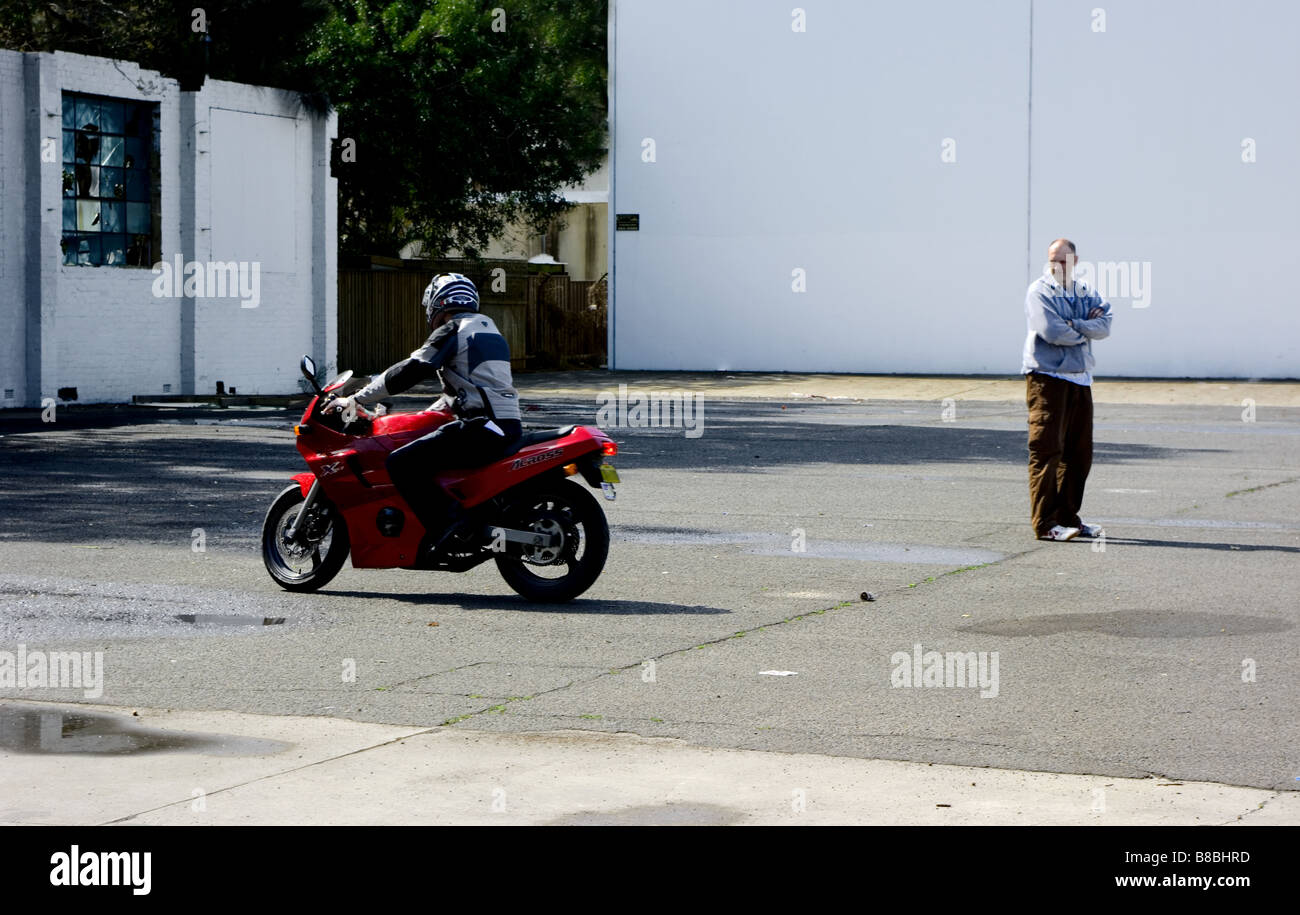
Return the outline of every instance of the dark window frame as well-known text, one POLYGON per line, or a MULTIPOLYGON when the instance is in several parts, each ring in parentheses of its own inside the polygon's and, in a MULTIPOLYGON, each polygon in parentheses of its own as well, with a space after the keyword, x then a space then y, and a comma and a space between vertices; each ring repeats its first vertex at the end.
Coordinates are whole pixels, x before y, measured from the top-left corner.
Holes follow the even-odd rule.
POLYGON ((66 91, 62 95, 63 145, 61 191, 62 208, 61 263, 65 266, 100 266, 150 268, 161 258, 160 198, 159 103, 66 91))

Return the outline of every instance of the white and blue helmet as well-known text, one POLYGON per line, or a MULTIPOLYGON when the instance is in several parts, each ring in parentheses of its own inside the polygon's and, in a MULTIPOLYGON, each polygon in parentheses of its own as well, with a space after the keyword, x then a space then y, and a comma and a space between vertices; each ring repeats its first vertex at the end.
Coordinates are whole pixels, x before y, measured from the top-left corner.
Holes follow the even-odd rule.
POLYGON ((479 308, 479 295, 473 282, 464 275, 457 273, 437 275, 427 287, 423 296, 423 303, 428 321, 431 325, 444 311, 468 311, 477 312, 479 308))

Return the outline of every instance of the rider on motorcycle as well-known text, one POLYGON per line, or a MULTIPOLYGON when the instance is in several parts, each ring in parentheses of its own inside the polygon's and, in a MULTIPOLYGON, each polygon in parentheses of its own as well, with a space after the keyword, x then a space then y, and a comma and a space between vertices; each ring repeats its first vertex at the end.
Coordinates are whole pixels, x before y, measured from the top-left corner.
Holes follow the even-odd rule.
POLYGON ((438 376, 444 392, 431 409, 451 410, 458 418, 390 453, 386 465, 393 483, 424 526, 436 551, 459 530, 452 510, 457 507, 437 483, 434 474, 447 469, 480 466, 501 458, 522 434, 517 391, 513 387, 508 343, 489 317, 479 313, 479 295, 472 281, 459 273, 437 275, 424 291, 423 304, 432 335, 407 358, 377 375, 356 394, 330 402, 325 411, 355 412, 355 406, 373 403, 438 376))

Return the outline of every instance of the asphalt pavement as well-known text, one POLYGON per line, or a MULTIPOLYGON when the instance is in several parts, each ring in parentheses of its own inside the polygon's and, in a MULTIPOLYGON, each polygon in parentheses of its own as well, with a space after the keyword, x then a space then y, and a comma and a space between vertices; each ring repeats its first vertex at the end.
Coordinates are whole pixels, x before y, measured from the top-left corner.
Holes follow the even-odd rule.
POLYGON ((287 594, 262 569, 257 540, 266 505, 302 466, 289 432, 294 406, 62 408, 52 424, 33 411, 0 413, 0 650, 102 652, 103 689, 5 686, 0 654, 0 822, 784 822, 1051 823, 1300 822, 1299 694, 1300 383, 1098 381, 1095 461, 1083 514, 1106 529, 1104 542, 1039 543, 1029 529, 1022 380, 560 373, 518 376, 528 426, 621 419, 618 500, 605 504, 613 539, 605 573, 581 599, 559 607, 530 604, 513 594, 489 563, 463 575, 345 569, 318 594, 287 594), (630 409, 651 391, 692 408, 657 427, 630 409))

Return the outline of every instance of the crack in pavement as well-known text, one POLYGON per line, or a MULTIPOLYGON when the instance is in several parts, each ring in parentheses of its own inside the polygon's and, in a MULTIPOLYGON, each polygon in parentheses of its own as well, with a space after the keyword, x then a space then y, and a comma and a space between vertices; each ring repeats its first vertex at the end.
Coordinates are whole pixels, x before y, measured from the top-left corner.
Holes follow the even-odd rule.
MULTIPOLYGON (((205 798, 271 779, 312 768, 327 763, 346 758, 404 741, 410 738, 436 732, 437 726, 418 730, 345 753, 260 776, 210 791, 204 792, 205 798)), ((191 795, 179 800, 170 802, 99 823, 100 826, 115 825, 127 822, 141 816, 181 804, 190 803, 194 800, 191 795)))
POLYGON ((1271 795, 1254 807, 1239 815, 1234 820, 1218 824, 1224 826, 1234 825, 1248 817, 1264 809, 1266 805, 1280 797, 1284 793, 1280 791, 1274 791, 1271 795))
POLYGON ((1248 494, 1289 484, 1291 483, 1300 482, 1300 477, 1295 477, 1272 483, 1264 484, 1241 490, 1226 493, 1225 498, 1229 498, 1244 494, 1248 494))
MULTIPOLYGON (((507 705, 515 701, 528 700, 567 689, 579 683, 587 683, 641 666, 647 661, 657 661, 677 655, 745 637, 749 634, 773 628, 864 602, 859 599, 846 599, 828 607, 808 611, 771 622, 756 625, 691 646, 671 649, 649 658, 645 658, 601 672, 591 677, 575 680, 567 684, 526 696, 514 697, 501 704, 446 720, 442 726, 455 726, 486 713, 503 711, 507 705)), ((950 575, 987 568, 1024 555, 1034 550, 1027 550, 1021 553, 1012 554, 1001 559, 978 565, 951 569, 933 577, 928 581, 900 587, 886 593, 905 592, 913 588, 936 582, 950 575)))

